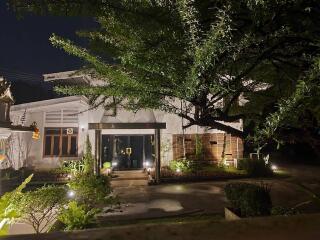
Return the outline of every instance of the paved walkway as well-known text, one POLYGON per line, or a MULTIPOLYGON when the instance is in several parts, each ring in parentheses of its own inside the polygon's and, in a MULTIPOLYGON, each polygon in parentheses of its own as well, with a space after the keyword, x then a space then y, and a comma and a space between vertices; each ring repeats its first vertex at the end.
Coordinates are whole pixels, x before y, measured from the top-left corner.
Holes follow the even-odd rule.
MULTIPOLYGON (((119 220, 124 219, 149 218, 175 215, 198 211, 202 211, 208 214, 217 214, 222 216, 224 212, 224 207, 228 205, 223 189, 226 183, 231 181, 215 181, 196 183, 167 184, 151 186, 146 186, 143 182, 128 180, 114 187, 114 191, 120 198, 123 204, 121 210, 103 215, 107 220, 115 219, 119 220)), ((284 166, 286 167, 279 168, 293 175, 287 178, 267 179, 254 179, 240 180, 242 181, 258 183, 263 181, 271 186, 271 195, 274 206, 281 206, 292 207, 300 203, 310 200, 310 196, 295 183, 299 182, 307 186, 320 193, 320 167, 284 166)), ((313 205, 309 205, 302 208, 304 212, 311 212, 320 211, 320 207, 313 205)))

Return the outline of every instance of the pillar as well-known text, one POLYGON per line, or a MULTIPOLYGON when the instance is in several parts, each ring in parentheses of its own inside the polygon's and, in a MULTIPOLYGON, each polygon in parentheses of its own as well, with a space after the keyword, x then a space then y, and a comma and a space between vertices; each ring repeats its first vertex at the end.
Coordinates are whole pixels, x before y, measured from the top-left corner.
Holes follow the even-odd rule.
POLYGON ((95 168, 94 171, 96 175, 98 175, 100 174, 100 170, 102 166, 100 165, 102 164, 101 159, 101 130, 95 130, 95 166, 94 164, 95 168))
POLYGON ((161 149, 161 144, 160 133, 160 129, 155 129, 155 179, 156 183, 159 183, 160 181, 160 177, 161 159, 161 153, 160 155, 161 149))

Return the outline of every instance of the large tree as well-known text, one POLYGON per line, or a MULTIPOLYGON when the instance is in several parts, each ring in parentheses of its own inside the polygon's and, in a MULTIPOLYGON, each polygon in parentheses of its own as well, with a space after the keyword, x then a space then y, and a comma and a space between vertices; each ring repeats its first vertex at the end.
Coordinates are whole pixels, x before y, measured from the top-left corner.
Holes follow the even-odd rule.
POLYGON ((119 104, 133 111, 142 108, 159 109, 176 114, 188 120, 185 127, 196 125, 219 129, 241 137, 246 133, 229 126, 228 123, 243 119, 247 122, 254 118, 255 125, 264 128, 254 138, 259 142, 264 141, 287 126, 288 120, 295 116, 303 115, 308 107, 319 120, 319 111, 314 111, 314 104, 319 108, 318 103, 306 104, 306 99, 314 98, 319 93, 319 63, 320 3, 316 0, 143 0, 136 1, 120 0, 73 1, 34 0, 12 0, 11 4, 18 12, 31 11, 38 14, 78 15, 95 17, 99 24, 99 28, 79 32, 80 36, 89 39, 90 44, 89 48, 80 47, 68 40, 55 35, 51 37, 52 44, 87 61, 87 71, 94 76, 105 80, 105 86, 86 86, 59 88, 60 92, 70 94, 82 94, 88 96, 94 104, 101 104, 108 108, 119 104), (250 102, 244 105, 239 105, 240 96, 250 102))

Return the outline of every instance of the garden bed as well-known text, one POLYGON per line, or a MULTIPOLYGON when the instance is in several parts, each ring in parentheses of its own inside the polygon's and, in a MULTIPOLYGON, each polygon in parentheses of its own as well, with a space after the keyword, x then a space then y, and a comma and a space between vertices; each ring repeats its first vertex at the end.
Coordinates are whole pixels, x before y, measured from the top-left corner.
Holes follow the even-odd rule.
POLYGON ((33 173, 35 174, 34 175, 32 181, 35 182, 67 182, 69 179, 70 181, 70 174, 68 173, 62 173, 51 171, 37 171, 33 173))
MULTIPOLYGON (((192 182, 196 181, 217 180, 236 179, 247 178, 248 176, 245 171, 239 170, 232 168, 221 168, 213 166, 202 170, 185 172, 180 172, 172 171, 171 169, 167 168, 162 168, 161 171, 161 182, 181 182, 192 181, 192 182)), ((154 177, 154 173, 151 173, 152 177, 154 177)))

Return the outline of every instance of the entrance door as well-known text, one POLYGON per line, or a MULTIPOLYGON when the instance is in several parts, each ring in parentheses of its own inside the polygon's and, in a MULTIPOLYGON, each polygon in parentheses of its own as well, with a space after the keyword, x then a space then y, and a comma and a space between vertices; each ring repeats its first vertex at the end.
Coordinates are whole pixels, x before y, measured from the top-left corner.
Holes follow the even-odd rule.
POLYGON ((112 162, 113 167, 119 170, 136 169, 140 169, 144 167, 144 163, 148 158, 148 164, 150 164, 150 159, 152 162, 152 140, 151 142, 152 135, 102 135, 102 162, 112 162))

